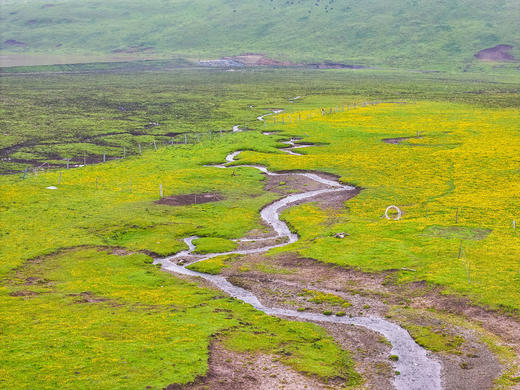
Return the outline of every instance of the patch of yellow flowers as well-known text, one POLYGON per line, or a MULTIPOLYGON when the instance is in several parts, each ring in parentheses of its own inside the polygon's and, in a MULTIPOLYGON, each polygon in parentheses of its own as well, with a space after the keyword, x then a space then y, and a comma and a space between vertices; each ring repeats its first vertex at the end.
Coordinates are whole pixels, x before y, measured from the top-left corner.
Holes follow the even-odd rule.
POLYGON ((287 211, 287 218, 303 236, 314 240, 314 245, 299 243, 292 249, 301 248, 300 253, 326 261, 371 270, 412 267, 418 272, 402 275, 403 280, 423 279, 448 286, 449 290, 469 295, 484 304, 520 309, 520 111, 512 109, 492 109, 436 102, 405 103, 383 103, 348 109, 342 105, 337 108, 280 114, 267 125, 268 129, 283 129, 283 134, 304 138, 301 142, 316 143, 315 147, 299 150, 304 156, 272 155, 249 152, 243 155, 247 162, 263 163, 274 169, 314 169, 339 174, 342 181, 360 186, 365 190, 346 204, 350 210, 344 213, 344 221, 331 229, 350 229, 354 234, 340 244, 322 236, 325 217, 316 219, 307 206, 287 211), (387 206, 396 204, 404 211, 403 220, 391 223, 382 217, 387 206), (430 237, 426 232, 430 226, 440 226, 454 234, 441 237, 430 237), (488 229, 488 237, 471 238, 471 229, 488 229), (394 143, 382 142, 390 138, 404 138, 394 143), (462 231, 470 232, 469 237, 458 235, 462 231), (514 219, 519 227, 513 230, 514 219))

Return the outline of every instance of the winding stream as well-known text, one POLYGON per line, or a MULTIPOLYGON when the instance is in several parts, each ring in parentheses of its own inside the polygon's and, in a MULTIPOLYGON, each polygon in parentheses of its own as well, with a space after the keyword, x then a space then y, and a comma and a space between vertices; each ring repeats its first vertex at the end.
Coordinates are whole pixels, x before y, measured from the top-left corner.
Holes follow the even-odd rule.
MULTIPOLYGON (((231 296, 249 304, 255 308, 269 315, 319 323, 334 323, 361 326, 382 334, 392 345, 391 353, 398 356, 399 360, 395 363, 396 369, 400 374, 395 376, 394 385, 399 390, 437 390, 442 388, 440 376, 441 368, 440 363, 429 357, 427 352, 414 341, 407 331, 399 326, 384 319, 375 317, 339 317, 264 306, 252 292, 231 284, 224 276, 205 274, 190 270, 180 265, 176 264, 175 260, 181 258, 190 258, 189 265, 221 255, 262 253, 274 248, 285 246, 298 241, 298 235, 290 231, 286 223, 280 220, 280 212, 284 209, 306 200, 311 200, 321 195, 339 192, 352 191, 356 188, 323 177, 314 173, 290 172, 282 175, 303 176, 324 185, 326 188, 295 194, 289 195, 268 205, 261 210, 260 215, 263 221, 274 229, 276 236, 266 239, 256 239, 255 241, 267 241, 281 238, 282 243, 263 246, 255 249, 238 250, 222 253, 207 254, 203 256, 191 254, 196 248, 192 241, 199 237, 194 236, 184 239, 189 249, 170 257, 155 260, 154 264, 160 264, 164 270, 175 273, 203 278, 231 296)), ((218 168, 227 168, 248 167, 255 168, 269 176, 281 175, 270 171, 266 167, 258 165, 251 165, 229 166, 242 151, 236 151, 226 156, 226 163, 212 166, 218 168)), ((251 241, 249 238, 237 241, 251 241)))

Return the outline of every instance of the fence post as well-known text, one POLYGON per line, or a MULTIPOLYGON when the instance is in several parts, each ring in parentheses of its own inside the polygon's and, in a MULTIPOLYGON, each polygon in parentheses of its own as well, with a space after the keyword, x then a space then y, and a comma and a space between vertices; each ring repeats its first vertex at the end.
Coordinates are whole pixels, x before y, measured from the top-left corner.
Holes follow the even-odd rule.
POLYGON ((154 146, 154 150, 157 151, 156 139, 155 141, 155 138, 153 142, 154 146))
POLYGON ((141 145, 139 142, 138 147, 140 156, 141 155, 142 155, 141 145))
POLYGON ((62 172, 60 170, 59 174, 58 185, 62 184, 61 183, 62 172))
POLYGON ((160 197, 163 198, 163 189, 162 184, 159 185, 160 193, 160 197))
POLYGON ((106 152, 104 152, 103 155, 103 162, 106 162, 106 152))

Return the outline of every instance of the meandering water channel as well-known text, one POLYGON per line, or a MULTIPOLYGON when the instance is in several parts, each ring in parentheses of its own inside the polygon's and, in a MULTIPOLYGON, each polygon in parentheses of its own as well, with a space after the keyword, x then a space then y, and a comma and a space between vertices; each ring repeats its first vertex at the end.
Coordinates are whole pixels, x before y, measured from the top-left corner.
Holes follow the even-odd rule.
MULTIPOLYGON (((395 376, 394 385, 399 390, 436 390, 441 389, 441 367, 439 362, 429 356, 429 353, 417 344, 405 329, 385 319, 376 317, 338 317, 265 306, 252 292, 232 284, 223 276, 206 274, 187 269, 185 265, 177 265, 176 260, 180 258, 190 258, 189 265, 221 255, 262 253, 274 248, 285 246, 298 241, 298 235, 292 232, 284 221, 280 220, 280 212, 290 206, 315 199, 322 195, 355 190, 355 188, 321 176, 317 173, 297 172, 289 172, 282 175, 302 176, 322 184, 325 188, 286 196, 268 205, 261 210, 260 215, 263 221, 274 229, 276 236, 268 239, 255 239, 256 242, 264 240, 268 243, 260 248, 230 251, 223 253, 216 253, 199 256, 191 254, 196 248, 192 241, 199 237, 189 237, 184 240, 189 249, 170 257, 155 260, 155 264, 160 264, 164 270, 175 273, 203 278, 231 296, 251 305, 255 308, 269 315, 319 323, 331 323, 361 326, 382 334, 392 345, 391 353, 398 356, 399 360, 395 363, 396 369, 400 374, 395 376), (278 243, 274 244, 268 242, 278 238, 278 243)), ((269 171, 266 167, 257 165, 235 165, 229 166, 242 151, 236 151, 226 156, 226 163, 212 166, 224 169, 229 168, 248 167, 254 168, 269 176, 276 176, 281 174, 269 171)), ((295 147, 294 140, 287 142, 291 147, 295 147)), ((237 241, 251 241, 246 239, 237 241)))

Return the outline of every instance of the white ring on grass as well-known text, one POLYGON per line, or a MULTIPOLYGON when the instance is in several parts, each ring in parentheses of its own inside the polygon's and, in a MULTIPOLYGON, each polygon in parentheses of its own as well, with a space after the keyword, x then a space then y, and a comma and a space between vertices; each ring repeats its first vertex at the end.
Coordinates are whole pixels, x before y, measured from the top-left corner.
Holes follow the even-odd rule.
POLYGON ((393 218, 394 221, 400 220, 402 216, 402 213, 398 206, 391 205, 393 206, 388 206, 385 212, 385 215, 386 219, 391 220, 392 218, 388 215, 388 212, 393 209, 397 211, 397 216, 393 218))

